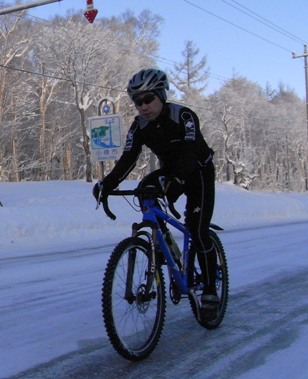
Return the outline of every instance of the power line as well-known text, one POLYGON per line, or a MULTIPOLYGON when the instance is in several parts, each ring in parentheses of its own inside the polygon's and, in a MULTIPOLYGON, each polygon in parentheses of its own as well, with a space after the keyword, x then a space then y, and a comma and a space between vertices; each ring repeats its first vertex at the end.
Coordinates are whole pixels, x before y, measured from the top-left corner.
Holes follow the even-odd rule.
MULTIPOLYGON (((25 69, 23 69, 11 66, 0 64, 0 67, 10 70, 28 74, 47 78, 55 80, 63 81, 68 82, 73 84, 76 83, 82 85, 87 85, 92 87, 97 88, 116 91, 126 93, 126 90, 118 89, 118 88, 99 85, 87 82, 75 80, 70 79, 54 75, 38 72, 25 69)), ((217 78, 217 80, 222 80, 225 78, 221 77, 221 79, 217 78)))
POLYGON ((217 18, 224 22, 229 24, 251 35, 268 43, 288 52, 292 52, 290 50, 272 41, 253 32, 249 31, 249 30, 234 23, 204 8, 188 0, 184 0, 184 2, 185 2, 208 14, 212 15, 212 16, 217 18))
MULTIPOLYGON (((270 21, 261 16, 234 0, 230 0, 237 4, 238 6, 243 8, 247 10, 248 12, 242 10, 225 0, 221 0, 225 3, 259 22, 276 31, 296 41, 297 42, 302 41, 300 38, 292 34, 280 27, 274 24, 270 21), (249 12, 257 16, 257 18, 247 13, 249 12)), ((290 50, 272 41, 246 29, 219 16, 199 6, 191 1, 183 0, 187 3, 213 16, 218 18, 223 21, 230 24, 235 27, 240 29, 264 41, 282 49, 286 51, 291 52, 290 50)), ((152 55, 156 60, 168 65, 173 65, 177 63, 177 62, 161 56, 152 54, 152 55)), ((221 82, 230 79, 221 75, 210 72, 208 72, 209 77, 210 77, 221 82)), ((40 19, 41 22, 45 19, 40 19)), ((63 1, 59 0, 57 1, 63 1)))
MULTIPOLYGON (((178 64, 178 62, 160 56, 155 54, 150 54, 155 60, 171 66, 178 64)), ((213 78, 220 81, 224 81, 230 79, 230 78, 217 74, 214 73, 210 71, 208 71, 208 75, 213 78)))
POLYGON ((230 4, 229 2, 225 0, 220 0, 232 7, 236 9, 259 22, 273 30, 301 44, 305 43, 305 41, 300 38, 277 25, 255 12, 236 1, 234 0, 230 0, 232 1, 240 7, 241 7, 248 11, 247 13, 234 5, 230 4), (256 17, 252 16, 255 15, 256 17))
MULTIPOLYGON (((126 91, 118 88, 99 85, 87 82, 75 80, 48 74, 32 71, 15 67, 0 64, 0 67, 5 68, 11 70, 34 75, 67 82, 74 83, 91 86, 91 87, 103 89, 112 90, 125 93, 126 91)), ((200 9, 221 19, 226 22, 230 23, 231 25, 238 26, 208 11, 189 1, 185 0, 184 1, 200 9)), ((158 56, 160 55, 151 54, 156 61, 160 59, 164 62, 168 64, 175 64, 176 62, 172 60, 165 58, 158 56)), ((210 73, 208 74, 218 80, 225 80, 230 79, 217 74, 210 73)), ((213 110, 212 108, 208 108, 198 107, 199 109, 208 110, 213 110)), ((263 119, 255 117, 255 119, 264 120, 268 119, 263 119)), ((39 19, 42 21, 49 21, 44 19, 39 19)), ((233 116, 239 116, 241 115, 233 114, 233 116)), ((246 30, 240 27, 238 28, 242 29, 246 31, 246 30)), ((248 31, 251 34, 255 35, 255 34, 248 31)), ((290 51, 288 50, 284 48, 284 50, 290 51)), ((178 103, 184 105, 184 103, 178 103)), ((268 121, 273 121, 272 119, 268 121)), ((61 1, 63 0, 58 0, 61 1)))
POLYGON ((118 89, 114 87, 103 86, 91 83, 75 80, 70 79, 51 75, 43 73, 28 70, 0 64, 0 67, 11 70, 29 74, 44 77, 55 80, 64 81, 69 82, 73 84, 76 83, 78 84, 91 86, 97 88, 111 90, 113 90, 121 92, 127 92, 124 90, 118 89))
MULTIPOLYGON (((152 53, 148 55, 152 57, 158 62, 160 62, 169 66, 173 66, 179 63, 171 59, 164 57, 161 56, 157 54, 152 53)), ((214 73, 210 71, 208 73, 209 77, 210 77, 221 82, 231 79, 230 77, 226 77, 219 74, 214 73)), ((50 24, 50 20, 47 20, 43 18, 38 18, 40 17, 29 15, 24 16, 27 18, 31 18, 33 23, 39 23, 46 22, 46 24, 50 24)), ((121 50, 125 52, 125 48, 121 50)))
MULTIPOLYGON (((70 79, 51 75, 46 74, 18 68, 1 64, 0 63, 0 67, 15 71, 48 78, 72 83, 76 83, 84 85, 88 85, 96 88, 112 90, 120 92, 126 93, 126 90, 123 90, 112 87, 103 86, 91 83, 76 80, 74 81, 70 79)), ((221 112, 221 110, 210 107, 204 108, 206 107, 197 106, 194 104, 183 103, 183 102, 174 99, 174 102, 184 106, 194 107, 199 110, 221 112)), ((236 117, 239 117, 246 120, 253 119, 264 121, 278 121, 274 119, 270 119, 255 117, 251 117, 249 118, 237 113, 230 112, 229 115, 236 117)), ((283 121, 289 121, 289 119, 283 119, 283 121)))

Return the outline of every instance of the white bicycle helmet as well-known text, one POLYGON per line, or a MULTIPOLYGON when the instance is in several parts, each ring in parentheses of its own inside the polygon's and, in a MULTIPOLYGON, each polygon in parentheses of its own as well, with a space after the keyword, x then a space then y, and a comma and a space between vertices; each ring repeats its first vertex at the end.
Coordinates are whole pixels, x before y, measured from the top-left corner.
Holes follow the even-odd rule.
POLYGON ((147 91, 155 92, 160 98, 164 103, 167 98, 166 90, 169 90, 169 83, 165 72, 155 69, 144 69, 134 75, 129 82, 127 88, 127 93, 131 99, 136 96, 144 92, 149 92, 147 91))

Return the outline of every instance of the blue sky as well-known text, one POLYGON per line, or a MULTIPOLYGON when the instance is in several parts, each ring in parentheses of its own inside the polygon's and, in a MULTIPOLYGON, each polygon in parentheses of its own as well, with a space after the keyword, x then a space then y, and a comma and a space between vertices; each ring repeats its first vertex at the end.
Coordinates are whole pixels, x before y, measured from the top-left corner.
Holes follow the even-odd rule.
MULTIPOLYGON (((304 43, 308 43, 308 24, 307 20, 308 6, 308 0, 180 0, 154 0, 150 1, 134 0, 93 0, 95 8, 99 10, 98 17, 109 17, 119 15, 129 8, 137 15, 144 9, 148 9, 164 18, 159 40, 160 44, 160 69, 172 68, 173 61, 181 62, 181 55, 186 41, 192 40, 200 50, 200 58, 206 55, 211 74, 207 94, 219 89, 223 82, 234 75, 241 75, 265 87, 267 82, 275 89, 281 81, 295 91, 298 96, 305 99, 305 74, 303 58, 292 59, 292 50, 298 55, 302 55, 304 51, 304 43)), ((55 3, 30 9, 30 13, 38 17, 49 18, 57 14, 65 16, 67 9, 85 10, 87 0, 64 0, 55 3)), ((12 0, 7 3, 12 5, 12 0)))

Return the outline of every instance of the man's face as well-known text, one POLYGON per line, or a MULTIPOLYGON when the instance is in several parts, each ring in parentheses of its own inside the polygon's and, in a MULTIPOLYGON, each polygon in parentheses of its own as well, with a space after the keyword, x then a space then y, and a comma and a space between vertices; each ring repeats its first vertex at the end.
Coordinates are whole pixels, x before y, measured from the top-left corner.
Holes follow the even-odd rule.
POLYGON ((163 108, 163 104, 158 96, 152 92, 145 92, 133 98, 133 101, 140 116, 148 121, 151 121, 156 119, 161 113, 163 108))

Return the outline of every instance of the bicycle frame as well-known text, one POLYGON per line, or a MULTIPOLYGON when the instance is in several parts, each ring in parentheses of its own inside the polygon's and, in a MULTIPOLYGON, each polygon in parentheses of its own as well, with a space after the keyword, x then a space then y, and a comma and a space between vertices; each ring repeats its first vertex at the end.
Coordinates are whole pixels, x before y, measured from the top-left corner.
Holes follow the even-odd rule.
POLYGON ((188 261, 188 252, 191 240, 191 235, 185 226, 179 221, 170 215, 163 211, 155 204, 155 200, 151 199, 145 199, 142 204, 143 214, 142 223, 133 225, 133 229, 139 230, 145 227, 149 227, 152 228, 152 238, 155 245, 156 240, 159 244, 160 248, 163 253, 167 263, 168 268, 172 271, 172 275, 181 294, 188 295, 187 278, 187 273, 186 273, 188 261), (183 269, 180 269, 173 257, 163 236, 163 232, 159 226, 158 219, 160 219, 171 225, 183 234, 183 246, 181 250, 183 257, 183 269), (154 232, 153 225, 157 225, 154 232))
MULTIPOLYGON (((191 235, 183 223, 177 220, 181 217, 172 204, 168 204, 168 208, 175 217, 162 210, 156 203, 157 196, 163 196, 155 189, 151 191, 134 189, 136 190, 116 190, 110 192, 111 195, 122 196, 127 195, 142 196, 147 195, 142 200, 139 198, 143 215, 141 223, 135 223, 132 225, 133 235, 147 235, 152 248, 152 257, 149 261, 147 287, 147 293, 149 296, 155 270, 155 252, 154 245, 158 242, 161 250, 166 260, 169 271, 175 282, 177 289, 181 294, 186 295, 192 293, 187 284, 187 272, 189 252, 191 241, 191 235), (169 248, 163 236, 163 232, 159 225, 158 219, 165 221, 183 234, 183 246, 181 250, 182 254, 182 267, 179 266, 173 257, 169 248), (144 231, 140 230, 145 228, 149 228, 153 231, 151 235, 144 231)), ((104 211, 113 221, 117 217, 110 211, 106 195, 102 200, 104 211)), ((128 272, 126 291, 126 298, 128 301, 131 297, 131 276, 128 272)), ((134 269, 134 254, 132 250, 130 261, 130 269, 132 273, 134 269)), ((216 225, 211 223, 210 228, 217 230, 224 230, 216 225)))

